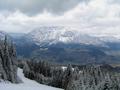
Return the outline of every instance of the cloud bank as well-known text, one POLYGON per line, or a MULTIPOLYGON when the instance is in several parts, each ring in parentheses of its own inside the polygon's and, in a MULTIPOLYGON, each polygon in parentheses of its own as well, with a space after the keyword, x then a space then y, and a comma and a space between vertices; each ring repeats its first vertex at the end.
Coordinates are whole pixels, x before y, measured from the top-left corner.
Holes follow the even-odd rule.
POLYGON ((42 25, 54 25, 71 26, 75 26, 80 28, 83 32, 86 31, 93 33, 103 33, 116 34, 120 33, 120 1, 118 0, 68 0, 49 0, 51 1, 45 0, 21 0, 23 1, 14 0, 8 1, 10 0, 0 0, 0 30, 11 32, 28 32, 33 29, 42 25))
POLYGON ((17 10, 19 10, 24 13, 29 15, 33 15, 43 12, 45 10, 49 11, 49 12, 57 14, 61 14, 64 13, 64 12, 69 10, 76 6, 77 4, 83 1, 85 2, 88 0, 0 0, 0 10, 4 10, 13 11, 13 12, 17 10))

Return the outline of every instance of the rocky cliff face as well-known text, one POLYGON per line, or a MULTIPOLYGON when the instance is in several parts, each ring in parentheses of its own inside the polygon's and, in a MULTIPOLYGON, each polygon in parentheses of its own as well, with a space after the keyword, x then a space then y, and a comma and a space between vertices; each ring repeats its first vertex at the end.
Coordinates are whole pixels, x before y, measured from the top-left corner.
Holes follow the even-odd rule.
POLYGON ((0 43, 0 79, 7 81, 9 81, 13 83, 17 83, 18 82, 17 77, 17 65, 16 56, 16 52, 14 47, 13 44, 9 43, 8 44, 7 37, 5 37, 5 40, 1 40, 0 43))

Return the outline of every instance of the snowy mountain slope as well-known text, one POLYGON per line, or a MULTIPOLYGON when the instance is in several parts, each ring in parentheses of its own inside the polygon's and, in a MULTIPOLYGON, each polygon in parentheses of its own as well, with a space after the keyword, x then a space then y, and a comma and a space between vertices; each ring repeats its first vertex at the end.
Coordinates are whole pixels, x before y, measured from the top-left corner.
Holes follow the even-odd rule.
POLYGON ((41 27, 34 30, 27 35, 30 39, 34 41, 37 45, 40 45, 44 43, 53 44, 55 44, 59 42, 66 43, 77 43, 77 44, 81 43, 85 44, 98 45, 105 46, 105 42, 120 42, 120 39, 117 38, 113 36, 106 35, 102 36, 104 35, 94 33, 94 35, 92 32, 92 34, 85 32, 84 32, 78 28, 67 27, 63 27, 62 25, 62 27, 58 26, 52 27, 53 26, 49 27, 50 26, 46 27, 41 27))
POLYGON ((30 80, 24 77, 23 72, 23 70, 22 69, 18 69, 18 76, 22 79, 23 83, 19 84, 3 83, 0 83, 0 90, 61 90, 63 89, 54 88, 49 86, 43 85, 40 84, 32 80, 30 80))

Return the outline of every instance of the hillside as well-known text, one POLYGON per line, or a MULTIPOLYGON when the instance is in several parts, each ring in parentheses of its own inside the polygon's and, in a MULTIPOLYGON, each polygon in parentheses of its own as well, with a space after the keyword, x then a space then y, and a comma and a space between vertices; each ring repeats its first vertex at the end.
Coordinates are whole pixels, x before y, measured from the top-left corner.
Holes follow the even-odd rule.
POLYGON ((19 68, 18 71, 18 73, 17 73, 19 77, 23 82, 24 83, 16 84, 1 82, 0 85, 0 90, 64 90, 62 89, 54 88, 52 87, 40 84, 39 85, 36 81, 30 80, 24 77, 23 72, 23 70, 19 68))
POLYGON ((102 62, 111 63, 120 63, 119 56, 120 58, 120 54, 117 52, 120 52, 120 51, 119 47, 120 43, 119 39, 114 36, 116 35, 111 36, 107 35, 101 35, 93 34, 93 35, 81 32, 81 30, 69 27, 51 26, 52 27, 47 26, 43 26, 35 29, 29 33, 25 34, 12 34, 11 36, 16 46, 17 54, 19 56, 21 56, 27 58, 36 58, 44 60, 52 61, 60 63, 81 63, 79 64, 88 63, 104 63, 102 62), (113 46, 114 44, 115 46, 115 47, 113 46), (64 58, 63 56, 64 54, 64 58))

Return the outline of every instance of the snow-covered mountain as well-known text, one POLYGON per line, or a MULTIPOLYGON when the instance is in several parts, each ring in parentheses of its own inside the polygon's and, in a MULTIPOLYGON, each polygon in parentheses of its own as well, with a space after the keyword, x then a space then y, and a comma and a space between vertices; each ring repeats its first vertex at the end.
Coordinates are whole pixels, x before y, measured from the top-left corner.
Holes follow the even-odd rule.
POLYGON ((118 39, 114 33, 113 35, 107 34, 101 34, 91 32, 87 32, 83 31, 79 28, 59 26, 43 26, 33 30, 33 31, 27 34, 23 35, 20 34, 18 38, 18 35, 17 37, 15 36, 19 34, 12 34, 11 36, 16 46, 17 55, 29 58, 32 57, 36 57, 45 60, 54 60, 55 62, 66 63, 70 62, 73 63, 83 63, 94 62, 94 59, 98 61, 96 62, 102 62, 106 60, 106 57, 108 61, 106 62, 112 62, 116 60, 116 61, 118 60, 110 56, 111 55, 113 55, 113 51, 116 52, 120 51, 120 42, 119 37, 118 39), (108 56, 108 51, 109 53, 109 55, 108 56), (63 56, 64 54, 64 58, 63 56))
POLYGON ((105 42, 120 42, 120 39, 113 36, 105 35, 98 34, 94 33, 93 35, 93 33, 89 33, 84 31, 84 32, 78 28, 70 27, 58 26, 54 26, 48 27, 50 26, 44 26, 46 27, 41 27, 37 28, 28 34, 29 38, 30 38, 38 45, 42 45, 40 44, 46 43, 52 45, 50 44, 55 44, 60 42, 65 43, 70 43, 85 44, 98 45, 105 46, 105 42))

